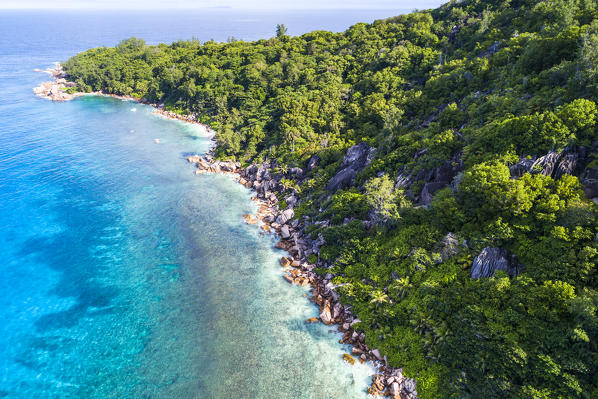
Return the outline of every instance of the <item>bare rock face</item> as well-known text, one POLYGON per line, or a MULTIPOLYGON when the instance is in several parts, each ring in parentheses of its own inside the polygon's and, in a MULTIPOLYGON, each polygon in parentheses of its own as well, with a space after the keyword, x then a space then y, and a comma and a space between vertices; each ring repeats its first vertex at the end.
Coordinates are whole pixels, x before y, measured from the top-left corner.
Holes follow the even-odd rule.
POLYGON ((411 173, 407 171, 407 167, 403 166, 402 170, 399 173, 396 180, 395 189, 401 188, 405 188, 409 187, 412 182, 413 178, 413 177, 411 173))
POLYGON ((357 174, 357 170, 350 167, 345 169, 340 170, 329 182, 326 188, 331 191, 336 191, 339 189, 347 187, 351 185, 356 174, 357 174))
POLYGON ((554 151, 550 151, 549 153, 539 158, 532 164, 531 169, 531 173, 539 173, 543 174, 547 176, 551 176, 555 169, 560 158, 561 154, 554 151))
POLYGON ((520 273, 521 268, 515 256, 507 250, 503 248, 495 248, 486 247, 482 251, 474 260, 471 272, 471 277, 475 279, 486 277, 493 277, 496 271, 499 270, 505 271, 510 276, 516 276, 520 273))
POLYGON ((598 168, 589 168, 584 170, 590 159, 589 155, 589 151, 594 151, 582 146, 575 146, 564 150, 559 153, 552 151, 543 156, 536 159, 522 157, 516 165, 509 166, 511 177, 516 178, 522 177, 526 173, 538 173, 558 179, 565 175, 572 175, 579 176, 581 181, 584 186, 584 192, 587 198, 594 198, 598 197, 598 168))
POLYGON ((551 151, 542 157, 536 158, 521 157, 518 163, 509 167, 511 177, 518 178, 522 177, 526 173, 538 173, 558 179, 564 175, 579 175, 584 166, 587 161, 587 149, 582 146, 576 146, 564 150, 560 152, 551 151))
POLYGON ((572 151, 563 154, 559 161, 557 166, 554 172, 554 179, 558 179, 564 175, 572 175, 576 174, 576 171, 580 157, 580 153, 576 151, 572 151))
POLYGON ((369 164, 376 150, 363 142, 349 148, 344 158, 340 168, 336 175, 328 182, 327 189, 330 191, 334 191, 351 185, 354 179, 355 175, 369 164))

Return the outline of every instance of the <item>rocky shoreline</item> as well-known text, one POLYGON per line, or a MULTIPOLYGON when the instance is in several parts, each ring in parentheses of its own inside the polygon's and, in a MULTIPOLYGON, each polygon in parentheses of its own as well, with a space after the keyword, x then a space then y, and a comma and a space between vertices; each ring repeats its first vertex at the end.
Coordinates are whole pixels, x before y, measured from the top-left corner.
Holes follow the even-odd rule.
MULTIPOLYGON (((361 321, 352 314, 350 307, 344 307, 339 300, 339 295, 331 281, 332 275, 328 274, 323 277, 312 270, 317 267, 325 267, 318 261, 313 264, 308 263, 308 257, 313 254, 318 259, 319 248, 326 243, 320 234, 314 241, 309 237, 305 229, 310 223, 309 217, 303 217, 299 220, 295 218, 294 208, 299 203, 295 191, 281 184, 282 174, 274 175, 271 172, 273 165, 269 163, 248 165, 244 170, 239 162, 215 160, 210 151, 205 158, 197 155, 188 157, 188 161, 197 166, 195 174, 210 173, 222 173, 234 176, 238 182, 256 193, 252 199, 260 204, 257 215, 243 215, 247 224, 258 224, 263 231, 279 234, 280 240, 275 246, 288 252, 288 256, 281 257, 280 264, 285 271, 283 278, 289 283, 312 287, 311 301, 319 306, 319 317, 307 319, 306 323, 322 322, 327 325, 336 325, 339 331, 343 333, 342 343, 353 345, 351 354, 344 354, 343 359, 353 365, 357 358, 360 362, 372 361, 379 371, 372 379, 372 383, 368 390, 371 395, 389 396, 396 399, 417 399, 415 380, 403 376, 402 369, 389 367, 385 356, 381 356, 378 349, 369 348, 365 342, 365 335, 355 330, 352 326, 361 321), (277 193, 285 193, 284 202, 288 207, 279 210, 279 197, 277 193)), ((304 172, 297 167, 287 173, 300 175, 304 172)))
POLYGON ((60 63, 55 63, 54 68, 49 68, 44 71, 37 69, 36 72, 45 72, 50 74, 54 80, 50 81, 45 81, 33 89, 34 94, 40 97, 48 99, 52 101, 69 101, 79 96, 83 95, 83 93, 76 93, 72 94, 65 91, 67 88, 76 87, 76 83, 67 80, 67 76, 60 63))
MULTIPOLYGON (((336 325, 338 330, 344 334, 340 342, 353 345, 351 354, 345 353, 342 358, 349 364, 354 364, 356 359, 361 362, 372 361, 379 372, 372 377, 372 383, 368 390, 371 395, 389 396, 395 399, 417 399, 415 380, 403 376, 402 369, 391 368, 377 348, 369 348, 365 342, 365 335, 355 330, 353 326, 361 321, 352 314, 350 307, 345 307, 341 304, 330 274, 322 276, 312 271, 317 267, 326 267, 319 261, 309 264, 308 257, 313 254, 318 259, 319 248, 326 243, 320 234, 314 241, 309 237, 305 229, 311 224, 309 217, 295 218, 294 209, 299 202, 294 189, 285 187, 281 182, 282 174, 272 175, 273 163, 253 164, 243 169, 241 163, 230 161, 221 161, 214 159, 213 148, 203 157, 198 155, 187 157, 188 161, 197 166, 195 174, 210 173, 228 174, 245 187, 253 190, 256 195, 251 199, 259 204, 257 215, 242 215, 246 223, 259 225, 264 233, 275 233, 281 238, 274 247, 288 251, 288 256, 280 258, 280 264, 284 271, 283 278, 289 283, 312 287, 311 301, 319 306, 319 317, 308 318, 305 323, 314 323, 321 322, 327 325, 336 325), (277 193, 284 195, 285 208, 279 210, 277 193)), ((60 64, 56 63, 55 67, 45 70, 53 76, 54 81, 43 82, 33 90, 36 95, 54 101, 69 101, 82 95, 101 95, 126 100, 132 100, 154 107, 153 113, 167 118, 200 125, 213 135, 214 131, 199 121, 196 115, 180 115, 164 109, 164 104, 155 104, 143 99, 99 92, 70 94, 64 91, 70 87, 75 87, 76 83, 68 81, 68 77, 60 64)), ((304 171, 299 168, 292 168, 287 174, 301 177, 304 171)))

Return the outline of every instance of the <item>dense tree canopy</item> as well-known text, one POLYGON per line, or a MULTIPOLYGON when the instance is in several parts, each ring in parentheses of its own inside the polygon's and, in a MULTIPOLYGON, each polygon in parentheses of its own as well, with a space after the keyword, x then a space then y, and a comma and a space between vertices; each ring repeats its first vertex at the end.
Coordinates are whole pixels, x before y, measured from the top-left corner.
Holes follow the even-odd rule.
POLYGON ((398 16, 368 24, 358 23, 341 33, 317 31, 289 38, 283 25, 279 25, 273 38, 249 43, 232 40, 228 43, 184 41, 150 47, 137 38, 126 39, 116 47, 91 49, 68 60, 64 68, 82 91, 96 90, 148 99, 176 112, 194 114, 217 130, 216 156, 249 164, 272 160, 300 199, 294 217, 309 221, 308 231, 314 238, 321 234, 326 243, 320 250, 318 272, 332 274, 344 304, 352 306, 370 348, 379 348, 391 363, 417 379, 417 389, 422 398, 598 398, 598 224, 595 204, 584 197, 583 177, 597 167, 598 9, 595 0, 454 0, 436 9, 398 16), (354 177, 351 185, 332 192, 326 186, 339 169, 348 147, 363 142, 377 149, 370 163, 354 177), (502 248, 512 255, 521 270, 514 275, 499 270, 491 277, 471 278, 472 263, 484 248, 502 248), (553 168, 549 159, 557 154, 566 160, 565 169, 553 168), (296 166, 305 169, 301 178, 285 172, 296 166), (307 171, 308 161, 317 155, 318 165, 307 171))

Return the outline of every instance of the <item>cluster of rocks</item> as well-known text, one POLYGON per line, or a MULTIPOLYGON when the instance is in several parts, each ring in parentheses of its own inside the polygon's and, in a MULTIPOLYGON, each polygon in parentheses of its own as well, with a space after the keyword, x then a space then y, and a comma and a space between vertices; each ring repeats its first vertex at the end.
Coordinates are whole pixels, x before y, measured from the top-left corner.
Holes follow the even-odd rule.
MULTIPOLYGON (((365 342, 365 335, 354 328, 359 321, 352 313, 350 307, 346 307, 341 304, 330 273, 323 276, 313 271, 315 267, 323 267, 327 266, 318 260, 314 264, 308 261, 309 257, 318 259, 319 248, 326 243, 321 235, 313 239, 306 233, 305 228, 309 223, 309 217, 295 218, 294 210, 299 202, 294 189, 285 187, 281 182, 284 175, 301 179, 305 172, 299 168, 292 168, 284 173, 273 173, 275 165, 269 162, 258 165, 253 164, 242 170, 237 162, 215 161, 210 154, 204 158, 197 156, 188 157, 188 161, 197 165, 197 173, 213 172, 218 173, 235 173, 239 183, 255 191, 256 196, 251 199, 259 202, 260 206, 256 216, 244 215, 245 221, 250 224, 260 224, 264 232, 275 232, 281 237, 275 247, 287 251, 289 255, 281 258, 280 263, 285 272, 283 278, 291 284, 304 286, 311 285, 312 289, 311 300, 319 306, 319 317, 312 317, 304 322, 309 323, 321 322, 327 325, 337 325, 338 330, 343 333, 342 342, 353 346, 351 354, 344 354, 343 359, 353 365, 356 357, 360 362, 371 361, 379 367, 380 373, 373 376, 372 386, 368 390, 371 394, 386 395, 396 398, 409 399, 417 397, 414 380, 404 377, 401 369, 395 369, 388 366, 386 357, 381 356, 379 350, 369 348, 365 342), (279 209, 279 193, 286 193, 284 200, 286 207, 279 209)), ((341 169, 351 169, 353 175, 368 162, 373 150, 364 143, 350 148, 347 161, 341 169)), ((316 156, 308 164, 308 169, 315 167, 319 160, 316 156)))
MULTIPOLYGON (((404 166, 397 176, 395 188, 405 190, 406 196, 412 199, 415 203, 423 206, 427 206, 431 203, 434 193, 441 189, 452 185, 463 168, 463 163, 461 159, 461 153, 457 153, 450 159, 446 161, 441 165, 435 168, 423 169, 415 173, 409 170, 404 166), (411 186, 417 182, 421 182, 422 188, 420 193, 416 194, 412 191, 411 186)), ((423 149, 414 154, 414 161, 426 154, 427 149, 423 149)))
POLYGON ((380 374, 373 376, 372 381, 372 386, 368 389, 368 393, 374 396, 379 395, 389 396, 393 398, 409 399, 413 399, 417 398, 416 385, 415 381, 413 379, 405 378, 402 373, 402 369, 396 369, 390 372, 390 375, 380 374))
MULTIPOLYGON (((485 247, 474 259, 471 269, 470 276, 474 279, 493 277, 497 271, 503 271, 512 277, 518 276, 526 268, 519 261, 515 255, 506 249, 501 247, 485 247)), ((468 244, 466 240, 459 239, 453 232, 448 232, 439 244, 440 256, 440 263, 444 262, 457 255, 464 250, 469 250, 468 244)))
MULTIPOLYGON (((512 178, 521 178, 525 173, 542 174, 558 179, 564 175, 571 175, 578 176, 580 181, 583 185, 585 196, 598 204, 598 167, 587 167, 592 159, 592 155, 598 151, 598 140, 589 147, 573 146, 559 152, 551 151, 542 156, 521 157, 517 162, 509 167, 512 178)), ((436 191, 449 186, 456 190, 459 180, 460 174, 463 170, 462 154, 459 152, 436 168, 421 169, 416 173, 404 166, 398 173, 395 187, 403 189, 406 196, 412 199, 416 204, 424 206, 429 205, 436 191), (417 181, 422 188, 419 194, 414 193, 411 188, 417 181)), ((424 148, 414 155, 414 161, 425 155, 428 150, 424 148)), ((459 136, 460 132, 454 131, 459 136)))
POLYGON ((407 378, 403 375, 402 369, 396 369, 389 366, 386 357, 381 355, 378 349, 371 349, 365 342, 365 333, 357 331, 354 326, 361 321, 353 316, 349 307, 344 307, 340 302, 334 286, 330 281, 331 275, 327 275, 324 279, 312 283, 313 289, 311 299, 314 303, 318 304, 320 309, 320 320, 325 324, 329 325, 336 324, 343 335, 341 342, 352 345, 351 355, 345 354, 342 358, 352 365, 355 361, 353 355, 361 362, 371 361, 378 366, 379 372, 372 377, 372 383, 368 390, 371 395, 389 396, 393 398, 412 399, 417 397, 416 384, 413 379, 407 378))
POLYGON ((61 65, 57 63, 54 68, 48 68, 45 72, 49 73, 54 79, 53 81, 47 81, 43 82, 37 87, 33 89, 34 95, 54 101, 68 101, 82 94, 72 94, 65 92, 65 89, 76 86, 76 83, 68 81, 61 65))
POLYGON ((522 176, 526 173, 538 173, 558 179, 564 175, 572 175, 579 176, 579 180, 584 186, 584 192, 587 198, 591 199, 598 204, 598 167, 587 167, 593 158, 591 154, 595 154, 598 149, 598 141, 594 141, 590 147, 578 146, 573 146, 565 149, 559 152, 551 151, 540 157, 521 157, 517 163, 509 167, 512 178, 517 178, 522 176))
POLYGON ((196 165, 197 168, 195 172, 196 174, 207 173, 241 173, 241 165, 239 162, 214 160, 212 156, 208 154, 205 158, 198 155, 195 155, 187 157, 187 161, 196 165))

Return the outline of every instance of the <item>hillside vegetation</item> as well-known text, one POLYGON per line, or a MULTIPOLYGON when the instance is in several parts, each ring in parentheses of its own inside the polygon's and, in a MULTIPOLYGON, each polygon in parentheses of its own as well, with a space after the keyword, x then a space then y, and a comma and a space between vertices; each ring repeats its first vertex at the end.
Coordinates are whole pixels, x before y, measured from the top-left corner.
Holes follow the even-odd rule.
MULTIPOLYGON (((186 41, 150 46, 132 37, 116 47, 91 49, 68 60, 63 66, 80 90, 105 92, 144 98, 176 112, 194 114, 217 131, 216 157, 251 164, 266 162, 298 200, 293 211, 313 238, 326 243, 311 257, 319 273, 331 275, 344 304, 351 305, 370 348, 378 348, 390 363, 416 379, 421 398, 598 398, 598 231, 597 208, 590 198, 598 197, 598 10, 595 0, 467 0, 450 2, 436 9, 353 26, 343 33, 317 31, 290 38, 280 26, 275 37, 250 43, 231 40, 227 43, 186 41)), ((280 208, 288 206, 280 193, 280 208)))

